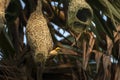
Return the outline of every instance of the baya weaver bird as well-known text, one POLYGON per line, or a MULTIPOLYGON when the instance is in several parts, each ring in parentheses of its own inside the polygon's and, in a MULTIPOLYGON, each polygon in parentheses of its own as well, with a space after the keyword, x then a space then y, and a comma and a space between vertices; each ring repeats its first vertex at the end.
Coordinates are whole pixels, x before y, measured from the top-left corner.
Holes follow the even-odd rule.
POLYGON ((10 1, 11 0, 0 0, 0 34, 2 30, 4 25, 5 17, 5 11, 10 1))
POLYGON ((36 63, 39 63, 40 61, 41 64, 45 62, 48 56, 50 51, 51 51, 53 47, 53 43, 51 35, 48 27, 47 22, 43 15, 42 11, 42 7, 41 0, 38 0, 37 6, 35 11, 32 13, 31 14, 28 20, 26 28, 26 31, 28 43, 33 50, 34 51, 34 55, 33 56, 36 63))

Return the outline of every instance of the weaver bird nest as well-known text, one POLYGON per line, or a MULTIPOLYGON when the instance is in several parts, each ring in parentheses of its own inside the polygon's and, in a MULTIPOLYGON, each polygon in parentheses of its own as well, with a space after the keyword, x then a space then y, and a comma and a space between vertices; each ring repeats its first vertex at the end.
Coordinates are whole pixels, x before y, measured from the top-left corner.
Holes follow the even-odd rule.
POLYGON ((53 47, 53 43, 51 35, 48 27, 47 22, 42 13, 41 6, 41 4, 40 0, 38 0, 38 4, 36 10, 37 11, 35 11, 31 14, 27 24, 26 31, 27 31, 27 35, 28 43, 33 50, 34 50, 34 54, 33 56, 35 60, 35 62, 39 62, 44 63, 49 55, 49 53, 52 49, 53 47))
POLYGON ((90 24, 91 21, 93 16, 93 12, 91 8, 88 3, 84 0, 71 0, 69 3, 67 17, 67 23, 68 25, 71 29, 72 30, 77 33, 81 33, 86 27, 86 26, 90 24))

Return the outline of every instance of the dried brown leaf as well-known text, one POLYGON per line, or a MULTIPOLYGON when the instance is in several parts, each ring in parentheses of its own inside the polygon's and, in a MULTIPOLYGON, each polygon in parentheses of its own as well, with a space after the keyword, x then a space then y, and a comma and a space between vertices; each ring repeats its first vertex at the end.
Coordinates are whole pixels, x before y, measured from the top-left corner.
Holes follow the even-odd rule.
POLYGON ((95 39, 93 35, 95 34, 91 33, 88 33, 90 37, 88 48, 86 49, 87 42, 85 41, 83 41, 83 52, 84 50, 83 55, 83 68, 86 70, 89 59, 90 54, 92 51, 95 41, 95 39))
POLYGON ((111 39, 107 36, 106 35, 107 45, 107 51, 108 55, 111 55, 112 50, 113 46, 113 43, 111 39))
POLYGON ((95 54, 95 58, 97 67, 96 65, 96 70, 98 73, 98 70, 100 65, 100 61, 103 54, 103 53, 95 50, 93 51, 95 54))
POLYGON ((107 55, 103 55, 103 64, 104 70, 108 69, 109 66, 111 66, 111 57, 107 55))
POLYGON ((120 80, 120 66, 117 66, 116 72, 115 75, 115 79, 113 80, 120 80))

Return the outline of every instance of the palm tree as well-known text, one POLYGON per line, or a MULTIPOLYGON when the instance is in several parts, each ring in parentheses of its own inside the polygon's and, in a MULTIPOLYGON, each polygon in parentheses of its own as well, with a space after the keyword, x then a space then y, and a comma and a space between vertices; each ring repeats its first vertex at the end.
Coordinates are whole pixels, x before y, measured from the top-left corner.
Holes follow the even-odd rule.
MULTIPOLYGON (((120 64, 120 60, 119 56, 120 50, 120 33, 119 35, 120 27, 120 4, 119 0, 62 0, 41 0, 42 7, 36 8, 41 5, 39 5, 37 0, 0 0, 0 80, 39 80, 38 77, 42 72, 42 76, 43 80, 100 80, 119 80, 120 64), (46 51, 47 57, 42 57, 43 61, 45 58, 44 67, 43 73, 40 67, 39 72, 38 70, 39 65, 35 63, 36 58, 33 54, 39 53, 41 51, 46 51), (49 32, 44 34, 50 35, 46 37, 40 32, 44 31, 40 27, 33 27, 38 24, 37 23, 48 31, 49 32), (39 16, 43 15, 41 19, 38 17, 38 22, 34 20, 35 17, 30 16, 37 11, 41 13, 35 16, 39 16), (43 40, 45 45, 40 48, 36 43, 39 44, 44 43, 40 41, 41 37, 47 38, 43 40), (30 29, 29 26, 33 26, 32 31, 26 34, 26 30, 30 29), (53 41, 53 51, 47 49, 52 48, 52 44, 49 47, 48 43, 53 41), (44 19, 46 25, 47 26, 43 27, 43 23, 39 23, 44 19), (26 37, 31 35, 33 31, 31 38, 27 37, 28 41, 26 41, 26 37), (36 38, 36 42, 31 44, 32 40, 34 41, 36 38), (33 21, 29 21, 32 17, 33 21), (32 36, 35 38, 33 40, 32 36), (37 36, 33 34, 37 34, 37 36)), ((39 61, 39 59, 36 60, 39 61)), ((41 53, 44 54, 46 53, 41 53)))

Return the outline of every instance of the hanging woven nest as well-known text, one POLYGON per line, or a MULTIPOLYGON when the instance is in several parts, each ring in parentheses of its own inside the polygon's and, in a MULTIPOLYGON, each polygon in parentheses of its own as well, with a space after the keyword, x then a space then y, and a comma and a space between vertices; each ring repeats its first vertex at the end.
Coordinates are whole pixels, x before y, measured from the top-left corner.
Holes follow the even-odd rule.
POLYGON ((85 28, 86 30, 86 26, 89 25, 93 17, 93 12, 91 8, 88 3, 84 0, 71 0, 69 3, 67 17, 67 23, 71 30, 72 30, 77 33, 81 33, 85 28))
POLYGON ((41 6, 41 2, 42 1, 38 0, 38 4, 36 10, 31 14, 27 24, 26 31, 27 31, 27 35, 28 43, 33 50, 34 52, 33 58, 34 56, 35 62, 37 62, 44 63, 46 60, 49 54, 48 55, 49 51, 51 51, 53 47, 53 43, 51 35, 48 27, 47 22, 42 13, 41 6))

